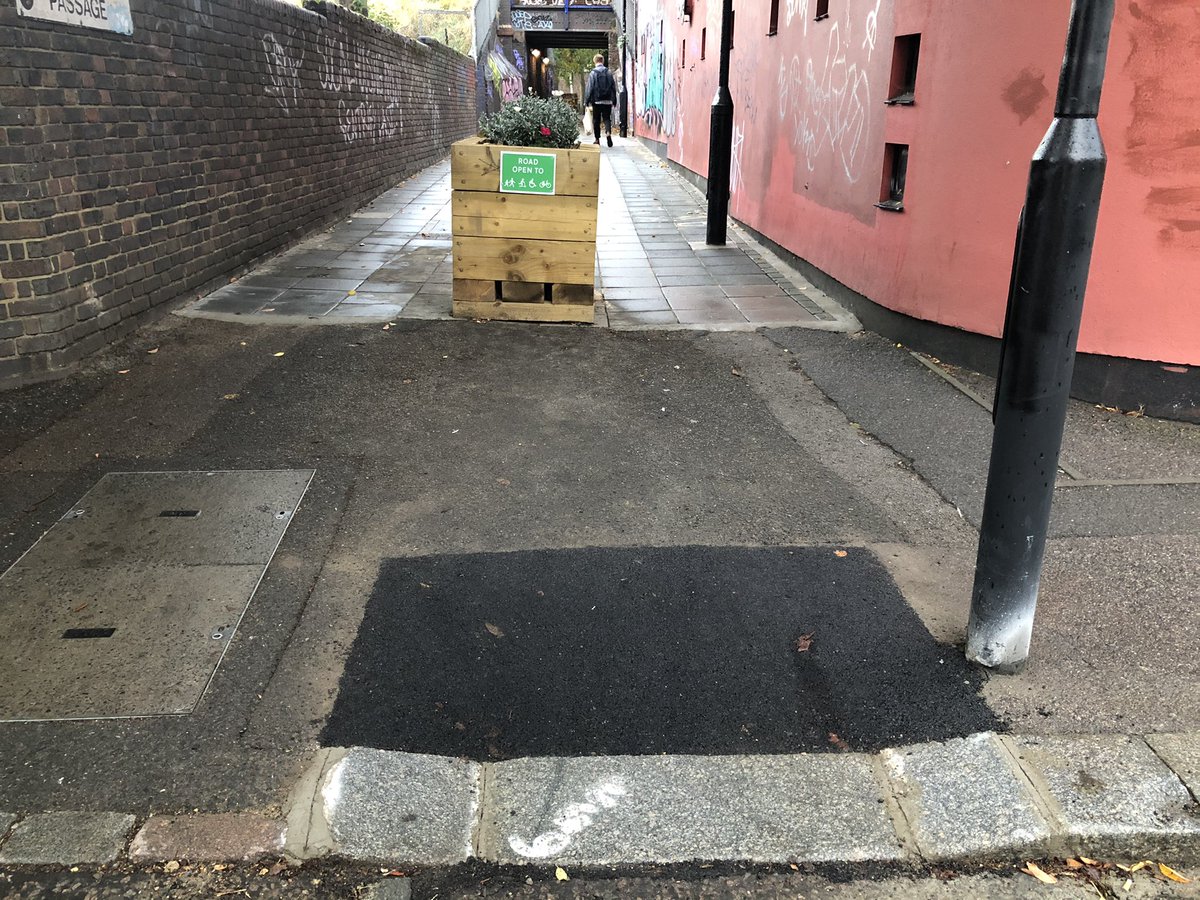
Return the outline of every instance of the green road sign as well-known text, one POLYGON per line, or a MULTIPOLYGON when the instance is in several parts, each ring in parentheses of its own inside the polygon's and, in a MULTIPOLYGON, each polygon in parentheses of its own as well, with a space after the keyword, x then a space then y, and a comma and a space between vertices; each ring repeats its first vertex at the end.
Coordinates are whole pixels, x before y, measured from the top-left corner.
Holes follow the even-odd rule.
POLYGON ((552 154, 501 151, 500 192, 554 195, 555 191, 556 156, 552 154))

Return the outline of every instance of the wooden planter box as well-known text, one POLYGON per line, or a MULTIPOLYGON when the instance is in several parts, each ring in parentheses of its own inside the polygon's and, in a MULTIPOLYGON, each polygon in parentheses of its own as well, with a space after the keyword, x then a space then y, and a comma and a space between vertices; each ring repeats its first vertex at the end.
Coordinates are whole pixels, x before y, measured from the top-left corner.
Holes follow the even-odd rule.
POLYGON ((457 317, 549 322, 593 323, 598 189, 600 159, 598 147, 588 146, 575 149, 527 148, 487 144, 477 136, 452 145, 453 315, 457 317), (554 195, 501 192, 501 152, 516 153, 525 152, 556 157, 554 195))

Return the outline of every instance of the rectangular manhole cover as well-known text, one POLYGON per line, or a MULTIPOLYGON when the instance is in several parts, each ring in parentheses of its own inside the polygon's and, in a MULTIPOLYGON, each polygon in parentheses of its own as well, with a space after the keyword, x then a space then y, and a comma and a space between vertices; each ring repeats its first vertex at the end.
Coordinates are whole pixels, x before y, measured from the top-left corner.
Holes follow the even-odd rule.
POLYGON ((185 714, 200 700, 314 474, 311 469, 237 472, 112 473, 104 477, 0 579, 0 721, 44 720, 185 714))

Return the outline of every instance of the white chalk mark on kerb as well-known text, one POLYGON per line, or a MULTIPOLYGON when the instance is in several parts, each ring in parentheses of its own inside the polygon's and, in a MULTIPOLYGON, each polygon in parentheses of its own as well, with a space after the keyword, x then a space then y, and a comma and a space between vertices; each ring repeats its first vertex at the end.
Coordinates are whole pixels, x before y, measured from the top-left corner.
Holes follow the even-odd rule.
POLYGON ((593 824, 596 817, 605 809, 613 809, 628 792, 620 779, 614 778, 605 781, 586 792, 584 802, 567 804, 553 820, 551 829, 539 835, 529 842, 516 835, 509 837, 509 845, 513 851, 525 858, 544 859, 563 852, 571 843, 573 837, 593 824))

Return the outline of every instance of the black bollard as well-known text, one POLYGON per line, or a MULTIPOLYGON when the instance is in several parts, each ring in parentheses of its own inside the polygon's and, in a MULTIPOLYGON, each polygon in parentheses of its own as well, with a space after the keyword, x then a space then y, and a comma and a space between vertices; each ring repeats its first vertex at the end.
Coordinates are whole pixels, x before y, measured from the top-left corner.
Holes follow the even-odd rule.
POLYGON ((1107 158, 1096 122, 1115 0, 1074 0, 1054 120, 1033 158, 1014 259, 993 416, 994 434, 968 628, 967 658, 1002 672, 1018 672, 1028 655, 1083 304, 1107 158))
POLYGON ((711 109, 709 157, 707 184, 707 215, 706 244, 723 246, 726 242, 733 125, 733 103, 729 88, 729 72, 732 43, 733 13, 732 0, 723 0, 718 85, 711 109))

